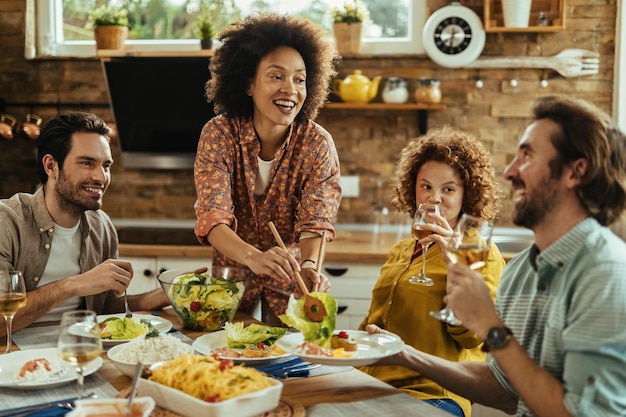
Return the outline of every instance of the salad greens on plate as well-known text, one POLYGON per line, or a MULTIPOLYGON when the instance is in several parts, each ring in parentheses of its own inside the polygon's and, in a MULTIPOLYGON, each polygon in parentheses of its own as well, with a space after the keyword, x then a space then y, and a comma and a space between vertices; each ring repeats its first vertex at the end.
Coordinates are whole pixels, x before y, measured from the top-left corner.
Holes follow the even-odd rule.
POLYGON ((252 346, 256 346, 260 343, 271 345, 286 333, 287 329, 280 327, 274 327, 253 323, 245 327, 243 322, 232 323, 228 322, 224 326, 226 333, 227 344, 229 348, 243 348, 252 346))
POLYGON ((305 296, 298 300, 292 295, 289 300, 285 314, 279 316, 279 319, 288 326, 293 327, 301 331, 305 341, 313 342, 321 347, 326 348, 330 348, 330 339, 334 332, 337 312, 337 302, 335 298, 328 294, 323 292, 311 292, 310 295, 322 301, 327 312, 327 314, 321 322, 313 322, 306 317, 304 310, 305 296))

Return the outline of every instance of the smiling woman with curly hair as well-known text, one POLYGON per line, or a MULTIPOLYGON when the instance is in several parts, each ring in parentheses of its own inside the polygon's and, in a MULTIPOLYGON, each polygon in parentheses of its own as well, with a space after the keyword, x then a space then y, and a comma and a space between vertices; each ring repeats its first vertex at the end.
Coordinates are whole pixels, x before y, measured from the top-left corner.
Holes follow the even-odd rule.
POLYGON ((328 95, 338 56, 324 29, 306 19, 289 16, 268 14, 248 17, 227 27, 218 37, 220 43, 209 63, 211 76, 206 86, 207 99, 213 103, 217 116, 207 122, 201 132, 194 168, 194 176, 197 195, 195 233, 199 242, 213 246, 213 265, 246 267, 259 277, 252 280, 244 295, 240 309, 248 314, 261 302, 263 321, 274 326, 282 324, 276 316, 284 313, 290 294, 297 290, 293 284, 295 271, 302 269, 301 275, 311 289, 316 284, 319 291, 328 291, 329 280, 315 270, 322 234, 326 232, 327 240, 334 240, 335 234, 331 221, 337 212, 341 196, 339 160, 332 136, 322 127, 313 121, 328 95), (279 248, 269 227, 270 222, 274 223, 288 250, 279 248))
MULTIPOLYGON (((433 234, 419 240, 412 237, 402 240, 392 247, 373 290, 370 309, 360 328, 365 329, 367 325, 376 325, 398 335, 405 343, 425 352, 453 361, 485 361, 485 354, 481 349, 482 341, 477 334, 459 326, 447 325, 429 316, 429 311, 438 311, 443 307, 447 281, 447 267, 442 252, 445 241, 449 238, 461 215, 465 213, 491 220, 498 214, 500 196, 489 154, 479 140, 466 132, 450 127, 431 130, 426 134, 409 142, 403 150, 395 172, 395 187, 397 195, 393 202, 398 209, 414 216, 417 206, 422 203, 437 204, 441 214, 429 214, 427 220, 434 223, 421 226, 433 234), (418 276, 424 262, 427 275, 433 283, 409 279, 414 276, 418 276), (422 252, 422 243, 437 242, 429 251, 422 252)), ((364 367, 364 371, 456 416, 470 416, 471 405, 468 400, 443 388, 430 379, 408 368, 397 366, 364 367)), ((492 243, 485 266, 479 270, 489 289, 493 300, 505 262, 496 245, 492 243)))

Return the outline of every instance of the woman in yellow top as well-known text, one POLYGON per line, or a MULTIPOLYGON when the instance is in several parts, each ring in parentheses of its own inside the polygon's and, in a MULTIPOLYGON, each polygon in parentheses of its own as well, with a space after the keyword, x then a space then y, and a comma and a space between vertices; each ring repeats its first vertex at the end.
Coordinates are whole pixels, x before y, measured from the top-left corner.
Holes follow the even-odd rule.
MULTIPOLYGON (((461 214, 465 213, 492 220, 498 214, 500 195, 488 152, 476 138, 460 130, 445 127, 431 130, 426 134, 412 141, 404 148, 395 173, 395 188, 397 195, 393 201, 394 207, 413 216, 419 203, 439 204, 441 215, 429 214, 427 220, 436 223, 423 226, 442 238, 426 237, 418 242, 413 238, 404 239, 392 247, 373 290, 371 304, 368 315, 361 324, 360 329, 371 323, 399 335, 405 343, 418 349, 450 360, 463 361, 485 361, 485 354, 481 350, 482 341, 475 334, 460 326, 451 326, 429 316, 429 312, 443 308, 446 291, 446 266, 441 249, 450 236, 461 214), (420 273, 423 261, 420 243, 436 241, 426 253, 426 275, 434 280, 434 285, 430 286, 409 283, 409 278, 420 273)), ((415 371, 400 366, 361 367, 365 372, 455 415, 470 417, 471 405, 469 401, 447 390, 415 371)), ((493 243, 485 266, 480 270, 494 298, 505 262, 497 247, 493 243)))

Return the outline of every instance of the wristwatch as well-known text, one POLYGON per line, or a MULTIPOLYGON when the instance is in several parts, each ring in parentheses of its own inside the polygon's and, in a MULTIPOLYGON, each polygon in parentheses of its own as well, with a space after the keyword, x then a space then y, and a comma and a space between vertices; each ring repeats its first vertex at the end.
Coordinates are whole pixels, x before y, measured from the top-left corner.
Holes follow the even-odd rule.
POLYGON ((483 344, 482 350, 486 352, 490 351, 504 348, 512 338, 513 336, 512 330, 505 326, 497 326, 491 328, 488 332, 487 336, 483 344))

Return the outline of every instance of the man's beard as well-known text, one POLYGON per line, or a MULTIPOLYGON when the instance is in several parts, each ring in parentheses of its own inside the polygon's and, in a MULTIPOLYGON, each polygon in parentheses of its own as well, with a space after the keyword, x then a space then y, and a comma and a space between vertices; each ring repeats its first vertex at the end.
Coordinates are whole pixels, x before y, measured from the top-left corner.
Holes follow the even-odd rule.
POLYGON ((549 213, 555 206, 558 198, 553 185, 556 181, 551 178, 548 178, 543 180, 535 186, 533 191, 526 193, 521 203, 516 206, 513 212, 513 224, 531 229, 543 222, 549 213))
POLYGON ((96 199, 81 196, 77 187, 67 180, 62 171, 61 170, 55 189, 60 207, 65 211, 74 215, 81 215, 84 211, 91 210, 99 210, 102 204, 102 198, 96 199))

